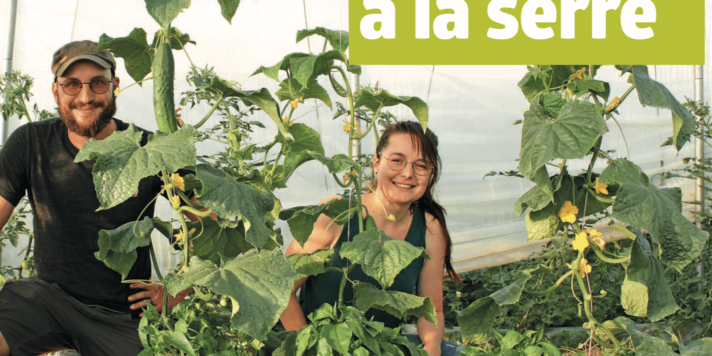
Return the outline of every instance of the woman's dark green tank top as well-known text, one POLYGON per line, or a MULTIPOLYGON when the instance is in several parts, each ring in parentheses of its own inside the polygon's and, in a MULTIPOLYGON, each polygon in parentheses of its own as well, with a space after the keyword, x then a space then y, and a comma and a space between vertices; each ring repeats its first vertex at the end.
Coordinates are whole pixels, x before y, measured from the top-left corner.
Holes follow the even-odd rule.
MULTIPOLYGON (((308 315, 325 303, 335 305, 338 300, 339 287, 343 274, 336 272, 328 272, 315 276, 309 277, 302 287, 299 299, 304 314, 308 315)), ((417 280, 424 262, 424 258, 420 257, 413 261, 397 275, 392 286, 386 290, 415 294, 417 280)), ((414 206, 412 223, 404 240, 417 247, 425 248, 426 231, 424 214, 419 211, 418 207, 414 206)), ((348 241, 349 237, 348 231, 350 226, 350 240, 359 233, 358 215, 354 215, 350 222, 345 224, 338 241, 334 247, 333 266, 340 268, 346 267, 351 262, 340 256, 340 249, 343 243, 348 241)), ((388 327, 393 328, 398 326, 401 320, 383 311, 372 309, 365 314, 367 318, 382 322, 388 327)), ((364 273, 360 265, 356 265, 349 274, 349 279, 369 283, 381 289, 378 282, 364 273)), ((344 290, 343 299, 345 304, 354 306, 354 295, 351 283, 347 282, 344 290)))

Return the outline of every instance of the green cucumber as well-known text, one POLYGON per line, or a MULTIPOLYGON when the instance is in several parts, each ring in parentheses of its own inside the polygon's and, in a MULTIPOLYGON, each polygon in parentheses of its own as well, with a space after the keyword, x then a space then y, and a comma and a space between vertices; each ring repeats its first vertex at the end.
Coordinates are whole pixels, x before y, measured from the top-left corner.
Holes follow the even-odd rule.
POLYGON ((165 133, 171 133, 178 130, 174 100, 174 86, 175 64, 169 40, 165 40, 157 44, 156 52, 154 57, 153 66, 154 109, 156 120, 159 130, 165 133))

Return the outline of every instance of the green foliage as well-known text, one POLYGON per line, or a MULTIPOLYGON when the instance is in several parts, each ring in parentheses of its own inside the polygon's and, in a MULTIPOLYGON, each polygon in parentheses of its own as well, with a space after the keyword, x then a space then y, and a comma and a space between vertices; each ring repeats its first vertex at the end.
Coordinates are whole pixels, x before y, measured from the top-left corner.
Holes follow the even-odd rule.
POLYGON ((530 110, 525 113, 525 119, 522 134, 522 144, 520 154, 520 171, 526 178, 533 178, 536 171, 550 161, 556 158, 565 159, 583 158, 594 145, 599 137, 608 131, 607 126, 595 105, 591 103, 578 101, 572 101, 563 106, 558 117, 552 119, 546 111, 537 103, 532 103, 530 110))
POLYGON ((206 164, 197 165, 197 176, 203 185, 199 192, 198 202, 210 209, 223 218, 240 217, 245 227, 246 239, 257 248, 262 248, 269 238, 271 231, 265 224, 265 215, 274 208, 274 198, 272 194, 260 191, 244 183, 235 180, 226 173, 216 168, 206 164))
POLYGON ((437 324, 437 318, 434 307, 430 298, 424 298, 411 294, 393 291, 380 290, 376 287, 367 283, 356 283, 354 287, 357 308, 365 313, 369 309, 373 308, 385 311, 401 319, 411 315, 418 317, 422 317, 434 324, 437 324))
POLYGON ((24 116, 29 121, 41 121, 58 116, 56 112, 52 112, 44 110, 40 110, 37 104, 32 105, 32 115, 28 107, 32 95, 31 91, 34 79, 28 75, 17 71, 13 71, 9 73, 0 74, 0 96, 4 97, 4 102, 0 103, 0 109, 4 120, 9 120, 13 115, 17 115, 17 119, 21 121, 24 116))
POLYGON ((102 141, 92 139, 83 146, 75 158, 75 163, 96 158, 97 160, 93 168, 94 182, 100 204, 99 210, 108 209, 121 203, 137 192, 140 179, 158 174, 163 170, 172 173, 182 168, 195 165, 196 155, 193 144, 196 133, 195 129, 186 127, 170 135, 157 134, 150 136, 147 143, 141 146, 142 132, 132 125, 126 130, 116 132, 102 141))
POLYGON ((628 315, 637 316, 647 316, 651 321, 656 322, 676 312, 679 308, 676 303, 669 287, 661 264, 655 256, 648 242, 641 236, 631 245, 631 258, 626 270, 626 278, 622 286, 621 303, 628 315))
POLYGON ((193 286, 204 286, 217 293, 230 297, 233 302, 233 315, 231 322, 236 329, 259 340, 263 339, 275 323, 287 304, 292 286, 296 275, 292 266, 284 259, 279 250, 263 251, 250 250, 238 258, 222 260, 220 269, 211 262, 202 260, 197 257, 192 258, 190 266, 186 270, 169 274, 166 278, 166 286, 172 295, 193 286))
POLYGON ((313 323, 303 328, 298 332, 286 337, 280 348, 275 351, 273 355, 290 355, 299 356, 312 354, 323 355, 339 354, 344 355, 364 355, 373 354, 378 355, 410 353, 412 355, 425 355, 425 352, 402 336, 399 329, 392 329, 385 327, 383 323, 367 320, 361 310, 348 306, 340 308, 338 315, 332 306, 325 304, 306 317, 313 323))
POLYGON ((396 276, 415 259, 420 257, 430 259, 424 249, 416 247, 404 241, 391 238, 382 231, 376 230, 374 225, 374 229, 369 229, 354 236, 352 241, 343 243, 340 252, 343 257, 348 259, 355 264, 360 264, 365 274, 377 280, 381 286, 385 289, 391 286, 396 276))
POLYGON ((98 244, 100 250, 95 253, 96 258, 104 262, 110 268, 120 273, 124 280, 132 268, 137 258, 136 248, 150 245, 151 241, 151 233, 154 227, 152 219, 145 217, 141 222, 129 222, 111 231, 103 230, 99 231, 99 237, 98 244))
POLYGON ((103 50, 108 49, 116 56, 124 59, 126 69, 129 75, 137 82, 143 80, 147 74, 151 72, 154 48, 149 47, 145 30, 141 28, 134 28, 128 36, 120 38, 113 38, 104 34, 100 37, 98 50, 103 50))
POLYGON ((603 183, 618 183, 620 188, 613 206, 613 217, 636 228, 643 229, 650 233, 655 243, 660 244, 663 251, 661 257, 662 262, 679 271, 698 256, 705 242, 708 238, 708 234, 695 226, 681 214, 680 196, 679 191, 674 195, 669 191, 661 190, 649 183, 648 179, 641 169, 629 161, 625 160, 614 160, 602 173, 600 179, 603 183))
POLYGON ((557 347, 548 341, 543 339, 543 329, 538 332, 534 331, 527 331, 522 334, 516 331, 510 330, 504 336, 495 331, 494 336, 497 341, 497 346, 487 346, 483 347, 471 346, 466 349, 460 354, 464 356, 514 356, 557 356, 561 355, 557 347))

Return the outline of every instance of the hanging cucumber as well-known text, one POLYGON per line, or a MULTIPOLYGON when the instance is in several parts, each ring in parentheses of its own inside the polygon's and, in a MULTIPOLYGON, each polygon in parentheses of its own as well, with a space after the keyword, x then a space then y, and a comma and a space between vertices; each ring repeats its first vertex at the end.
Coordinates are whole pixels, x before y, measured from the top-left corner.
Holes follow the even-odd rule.
POLYGON ((164 30, 160 40, 158 41, 153 63, 154 110, 159 130, 169 134, 178 130, 174 100, 174 82, 175 66, 169 36, 170 30, 164 30))

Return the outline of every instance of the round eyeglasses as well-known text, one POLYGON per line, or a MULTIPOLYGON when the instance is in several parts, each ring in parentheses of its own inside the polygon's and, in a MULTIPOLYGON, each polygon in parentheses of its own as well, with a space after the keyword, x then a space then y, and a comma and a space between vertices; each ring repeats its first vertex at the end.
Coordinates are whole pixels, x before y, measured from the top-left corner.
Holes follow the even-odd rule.
POLYGON ((391 169, 395 171, 399 171, 405 168, 408 163, 412 163, 413 170, 416 175, 422 176, 426 176, 432 171, 432 167, 427 163, 423 160, 417 160, 413 162, 409 162, 402 157, 398 155, 393 155, 386 158, 388 165, 391 169))
POLYGON ((99 76, 92 79, 88 82, 82 82, 75 78, 70 78, 66 80, 62 83, 57 85, 62 87, 63 92, 68 95, 73 96, 78 95, 81 91, 84 84, 88 84, 91 91, 96 94, 104 94, 109 90, 110 82, 106 77, 99 76))

